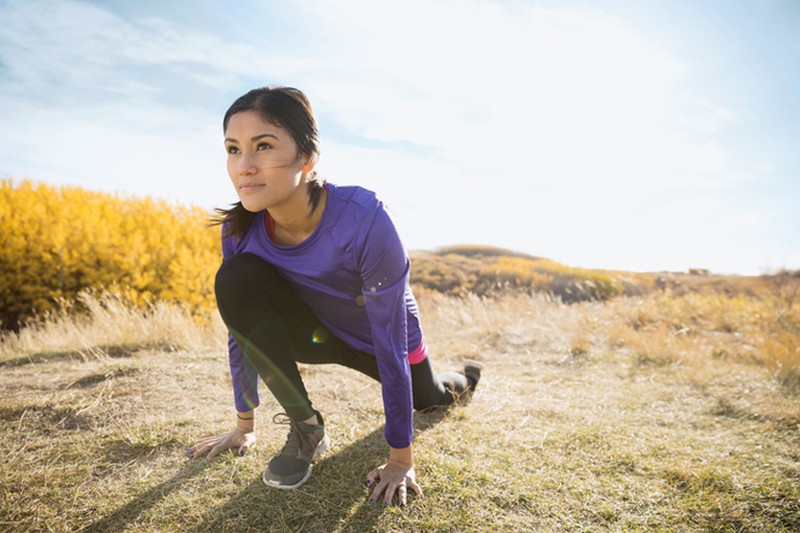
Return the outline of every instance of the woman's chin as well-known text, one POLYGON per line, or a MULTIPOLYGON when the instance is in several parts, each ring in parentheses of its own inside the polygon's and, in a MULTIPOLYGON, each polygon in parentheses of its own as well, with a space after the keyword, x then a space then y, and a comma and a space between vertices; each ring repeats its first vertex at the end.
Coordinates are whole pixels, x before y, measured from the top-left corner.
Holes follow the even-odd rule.
POLYGON ((263 202, 255 202, 250 199, 242 199, 240 198, 242 206, 248 211, 254 213, 264 210, 266 208, 263 204, 263 202))

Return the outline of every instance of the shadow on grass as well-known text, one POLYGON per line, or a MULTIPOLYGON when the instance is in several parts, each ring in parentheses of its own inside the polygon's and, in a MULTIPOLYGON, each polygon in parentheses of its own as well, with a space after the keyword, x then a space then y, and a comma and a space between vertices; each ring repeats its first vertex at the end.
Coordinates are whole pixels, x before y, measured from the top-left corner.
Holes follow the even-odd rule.
MULTIPOLYGON (((211 531, 324 531, 342 527, 356 530, 369 529, 374 525, 381 507, 368 504, 368 489, 363 485, 368 472, 386 460, 388 451, 381 426, 362 438, 342 448, 334 447, 332 451, 314 464, 313 474, 308 482, 298 489, 287 491, 266 488, 260 479, 256 479, 219 508, 208 513, 203 523, 182 525, 182 529, 203 533, 211 531)), ((128 501, 109 514, 96 520, 78 531, 93 533, 124 530, 139 519, 147 510, 157 505, 191 478, 202 474, 206 467, 204 462, 189 461, 174 476, 128 501)), ((126 462, 153 453, 150 447, 132 447, 122 442, 114 442, 107 448, 107 459, 116 462, 126 462)), ((447 415, 448 408, 439 408, 431 411, 415 413, 415 430, 418 434, 432 427, 447 415)))
POLYGON ((183 446, 174 438, 164 438, 160 439, 154 439, 149 442, 141 442, 119 439, 111 440, 103 445, 102 453, 105 463, 118 465, 144 459, 157 454, 166 454, 179 453, 183 446))
POLYGON ((85 361, 104 357, 117 358, 125 358, 130 357, 142 348, 136 345, 104 345, 106 346, 93 347, 82 350, 48 351, 35 353, 15 358, 0 361, 0 367, 17 367, 32 364, 37 364, 66 361, 85 361))
POLYGON ((187 462, 173 477, 151 488, 123 505, 110 514, 97 520, 78 531, 83 532, 97 533, 123 530, 140 516, 143 512, 152 507, 165 498, 173 491, 181 487, 185 481, 203 472, 205 464, 201 462, 187 462))
MULTIPOLYGON (((279 490, 266 487, 260 479, 255 480, 234 496, 224 505, 210 513, 207 519, 191 530, 196 533, 205 533, 212 531, 328 531, 337 529, 360 531, 373 529, 383 507, 367 503, 370 490, 365 486, 366 474, 387 459, 388 451, 381 426, 359 440, 341 449, 334 448, 330 453, 314 464, 312 477, 301 487, 294 490, 279 490)), ((448 408, 440 408, 432 411, 415 413, 415 430, 418 434, 432 427, 447 415, 448 408)), ((409 494, 409 502, 415 498, 409 494)))
POLYGON ((0 408, 0 421, 23 423, 23 419, 27 424, 36 425, 46 424, 49 429, 77 430, 90 428, 92 424, 91 417, 77 412, 75 408, 59 406, 30 404, 26 405, 4 407, 0 408))

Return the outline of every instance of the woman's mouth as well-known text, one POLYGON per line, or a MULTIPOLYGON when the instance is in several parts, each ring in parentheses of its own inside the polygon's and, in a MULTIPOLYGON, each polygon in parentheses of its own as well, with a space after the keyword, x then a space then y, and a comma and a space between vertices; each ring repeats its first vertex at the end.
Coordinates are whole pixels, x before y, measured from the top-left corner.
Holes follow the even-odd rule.
POLYGON ((265 185, 261 183, 242 183, 244 184, 240 184, 238 188, 242 192, 252 192, 261 188, 265 185))

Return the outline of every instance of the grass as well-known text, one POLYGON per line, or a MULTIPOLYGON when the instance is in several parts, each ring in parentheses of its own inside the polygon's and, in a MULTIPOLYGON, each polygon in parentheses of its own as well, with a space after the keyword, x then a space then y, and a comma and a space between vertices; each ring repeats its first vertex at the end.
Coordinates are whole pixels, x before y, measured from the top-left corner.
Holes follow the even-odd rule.
POLYGON ((470 403, 416 416, 416 470, 425 495, 404 509, 370 506, 363 482, 366 473, 386 458, 379 385, 348 369, 329 366, 301 367, 313 401, 323 412, 335 446, 315 466, 311 481, 296 491, 271 491, 260 482, 260 472, 286 436, 269 422, 278 405, 265 394, 257 411, 259 445, 242 458, 227 454, 209 463, 185 460, 182 449, 200 437, 227 429, 233 420, 223 327, 215 319, 202 325, 175 307, 165 306, 143 313, 102 297, 85 302, 94 314, 83 320, 62 316, 0 342, 0 492, 0 528, 4 531, 797 531, 800 527, 800 393, 796 384, 797 306, 779 291, 750 297, 701 291, 678 294, 668 291, 633 297, 566 305, 546 296, 509 294, 490 299, 469 295, 456 297, 424 292, 418 298, 436 369, 456 369, 465 356, 485 362, 484 378, 470 403))

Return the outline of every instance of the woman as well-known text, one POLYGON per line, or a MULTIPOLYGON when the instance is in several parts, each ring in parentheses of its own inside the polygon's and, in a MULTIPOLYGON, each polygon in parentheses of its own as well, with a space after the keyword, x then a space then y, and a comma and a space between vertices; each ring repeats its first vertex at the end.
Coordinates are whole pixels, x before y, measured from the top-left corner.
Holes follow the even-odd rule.
POLYGON ((359 187, 339 187, 321 180, 313 171, 319 155, 319 129, 306 95, 291 87, 269 87, 251 90, 233 103, 223 118, 228 173, 240 200, 231 210, 221 210, 217 222, 223 225, 223 261, 215 281, 217 304, 229 332, 229 355, 238 426, 227 433, 205 438, 187 450, 191 456, 210 459, 227 448, 242 454, 255 443, 254 409, 259 404, 257 384, 260 375, 285 412, 277 422, 291 426, 286 444, 266 467, 262 480, 269 486, 285 489, 297 488, 309 478, 312 461, 330 446, 321 412, 313 408, 296 363, 335 363, 353 368, 381 382, 386 421, 385 436, 390 448, 388 462, 367 474, 367 486, 375 485, 369 500, 405 505, 408 486, 421 496, 412 464, 413 410, 451 403, 463 393, 471 393, 480 379, 480 365, 467 361, 463 373, 433 374, 420 324, 417 306, 409 286, 409 260, 386 209, 373 193, 359 187))

